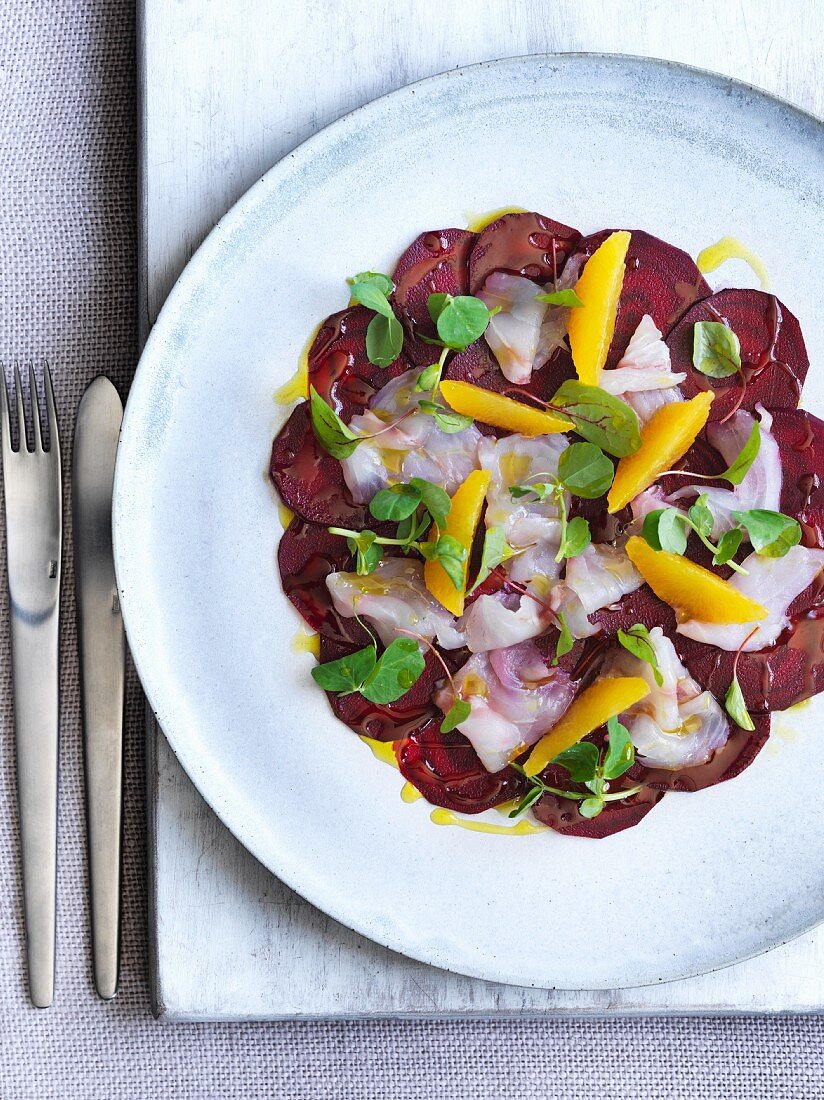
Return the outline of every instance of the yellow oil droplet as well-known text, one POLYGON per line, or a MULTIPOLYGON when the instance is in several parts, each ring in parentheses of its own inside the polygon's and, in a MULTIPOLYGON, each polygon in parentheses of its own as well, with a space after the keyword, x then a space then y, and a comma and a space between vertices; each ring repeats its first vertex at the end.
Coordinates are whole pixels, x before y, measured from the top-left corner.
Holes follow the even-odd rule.
POLYGON ((696 264, 700 271, 705 274, 714 271, 725 262, 730 259, 739 259, 747 263, 759 280, 762 290, 766 291, 770 290, 770 280, 766 267, 757 255, 746 245, 736 238, 728 236, 705 248, 698 255, 696 264))
POLYGON ((499 218, 507 214, 516 213, 527 213, 526 209, 518 206, 512 206, 508 207, 504 207, 482 214, 467 213, 467 227, 470 231, 479 233, 490 224, 499 218))
POLYGON ((301 351, 298 360, 298 367, 296 373, 283 385, 275 392, 274 397, 275 402, 280 405, 288 405, 308 398, 309 394, 308 365, 308 357, 309 351, 322 325, 318 324, 314 328, 301 351))
POLYGON ((813 702, 812 698, 807 698, 794 704, 787 709, 786 713, 794 713, 809 707, 813 702))
POLYGON ((314 632, 310 633, 300 628, 293 637, 291 643, 291 648, 293 652, 304 652, 309 653, 319 660, 320 652, 320 635, 314 632))
POLYGON ((401 799, 406 803, 413 803, 422 798, 421 792, 416 789, 408 780, 404 785, 401 791, 401 799))
POLYGON ((359 735, 363 743, 367 745, 375 757, 382 762, 398 769, 397 759, 394 750, 394 742, 391 741, 385 742, 370 738, 364 735, 359 735))
POLYGON ((483 833, 512 836, 522 836, 545 832, 547 827, 535 824, 527 820, 523 820, 512 826, 499 825, 482 821, 475 821, 464 818, 446 808, 435 808, 430 815, 430 819, 435 825, 450 826, 456 826, 471 831, 483 833))
POLYGON ((284 504, 280 503, 278 506, 278 512, 280 521, 284 530, 289 526, 294 517, 295 513, 284 504))

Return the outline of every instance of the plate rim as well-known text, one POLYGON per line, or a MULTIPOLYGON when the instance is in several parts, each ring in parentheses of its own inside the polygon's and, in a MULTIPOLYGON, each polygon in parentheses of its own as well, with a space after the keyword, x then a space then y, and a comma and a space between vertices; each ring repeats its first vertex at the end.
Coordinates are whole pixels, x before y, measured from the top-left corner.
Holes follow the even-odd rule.
MULTIPOLYGON (((164 318, 172 315, 178 301, 198 277, 196 270, 209 256, 224 233, 254 205, 259 192, 271 186, 272 181, 289 175, 326 145, 333 145, 365 113, 376 111, 389 101, 413 94, 420 88, 450 81, 472 71, 533 63, 596 61, 612 65, 633 64, 663 72, 689 74, 719 88, 734 88, 788 111, 805 123, 824 130, 824 119, 787 99, 750 82, 700 67, 659 57, 595 51, 571 51, 522 54, 490 59, 436 73, 392 90, 349 111, 317 131, 279 159, 226 210, 193 253, 174 282, 143 345, 125 407, 120 436, 121 443, 129 428, 131 396, 145 360, 149 360, 154 344, 160 342, 164 318)), ((271 851, 263 846, 242 820, 236 823, 229 805, 223 805, 206 774, 188 767, 174 736, 157 722, 153 695, 143 679, 141 655, 130 646, 130 652, 147 703, 155 718, 155 722, 190 781, 218 819, 259 862, 305 900, 342 925, 372 941, 422 963, 455 973, 487 981, 523 986, 523 981, 467 965, 458 969, 397 944, 354 925, 329 902, 316 900, 304 885, 295 883, 276 864, 271 851)), ((790 934, 772 938, 764 945, 707 968, 686 968, 663 978, 652 978, 642 982, 541 985, 545 988, 590 989, 641 988, 694 977, 724 969, 770 951, 824 923, 824 909, 819 916, 790 934)), ((121 585, 123 548, 118 533, 119 502, 125 477, 119 446, 113 486, 112 523, 114 556, 124 627, 130 640, 128 600, 121 585)))

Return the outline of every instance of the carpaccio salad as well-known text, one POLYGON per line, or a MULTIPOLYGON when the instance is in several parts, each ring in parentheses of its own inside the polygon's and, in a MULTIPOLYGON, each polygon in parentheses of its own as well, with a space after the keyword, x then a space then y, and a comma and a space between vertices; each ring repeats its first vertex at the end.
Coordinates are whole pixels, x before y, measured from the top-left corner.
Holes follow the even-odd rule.
POLYGON ((643 231, 602 231, 586 236, 537 212, 501 215, 479 233, 454 228, 423 233, 403 253, 392 276, 367 271, 349 279, 350 305, 322 323, 309 351, 306 393, 274 441, 270 477, 293 517, 279 544, 279 564, 285 593, 319 638, 319 664, 311 671, 339 719, 360 735, 391 744, 401 774, 434 806, 468 816, 496 807, 564 834, 600 838, 637 824, 671 791, 678 797, 732 778, 752 763, 769 736, 770 716, 824 688, 824 489, 824 423, 797 406, 809 364, 798 320, 774 295, 748 288, 712 291, 688 254, 643 231))

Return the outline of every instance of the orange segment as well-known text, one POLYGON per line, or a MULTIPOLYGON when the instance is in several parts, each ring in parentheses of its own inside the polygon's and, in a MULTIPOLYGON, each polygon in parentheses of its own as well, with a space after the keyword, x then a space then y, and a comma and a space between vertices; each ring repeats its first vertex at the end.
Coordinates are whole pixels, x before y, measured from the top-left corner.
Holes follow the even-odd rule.
POLYGON ((552 414, 466 382, 444 380, 440 385, 441 394, 454 411, 495 427, 529 436, 560 433, 571 430, 571 424, 552 414))
POLYGON ((642 538, 633 535, 626 544, 626 551, 630 559, 657 596, 681 613, 686 618, 713 623, 737 624, 754 622, 766 618, 768 613, 765 608, 742 593, 716 574, 680 555, 654 549, 642 538))
POLYGON ((589 258, 574 289, 584 305, 569 311, 568 334, 574 364, 580 381, 588 385, 597 385, 612 340, 624 275, 624 266, 631 235, 628 231, 618 231, 610 235, 589 258))
POLYGON ((612 486, 607 496, 609 512, 614 513, 627 505, 641 492, 652 484, 660 474, 669 469, 686 453, 707 421, 713 399, 712 392, 702 392, 690 400, 670 403, 657 410, 641 431, 641 447, 634 453, 619 460, 612 486))
POLYGON ((452 502, 445 530, 441 533, 453 536, 467 549, 467 557, 463 564, 463 577, 461 587, 457 588, 439 563, 435 561, 426 561, 424 567, 424 580, 429 591, 452 615, 459 616, 463 613, 470 556, 475 532, 479 521, 491 475, 489 471, 477 470, 472 472, 458 488, 452 498, 452 502))
POLYGON ((611 677, 597 680, 576 697, 560 720, 534 747, 524 766, 527 775, 535 775, 542 771, 557 755, 573 745, 608 721, 612 717, 618 715, 645 697, 650 689, 645 680, 639 677, 611 677))

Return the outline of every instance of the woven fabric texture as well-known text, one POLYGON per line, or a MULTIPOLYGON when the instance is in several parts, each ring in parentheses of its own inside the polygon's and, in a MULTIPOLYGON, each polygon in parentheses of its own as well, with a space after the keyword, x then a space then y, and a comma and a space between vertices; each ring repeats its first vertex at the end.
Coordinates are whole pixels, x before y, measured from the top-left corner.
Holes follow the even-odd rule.
MULTIPOLYGON (((0 1012, 0 1099, 5 1100, 65 1100, 242 1097, 424 1098, 433 1096, 600 1097, 801 1100, 824 1096, 820 1019, 557 1021, 469 1023, 399 1022, 227 1026, 159 1025, 150 1016, 147 984, 143 714, 139 686, 130 672, 128 695, 123 982, 118 1000, 104 1005, 93 994, 90 974, 79 711, 71 556, 66 554, 63 606, 61 816, 58 989, 56 1007, 41 1013, 29 1007, 25 991, 7 631, 0 631, 0 1012)), ((5 362, 49 359, 54 372, 68 474, 74 411, 86 382, 99 371, 108 373, 125 397, 136 356, 136 296, 134 14, 130 0, 65 0, 51 4, 0 0, 0 168, 4 192, 0 204, 0 357, 5 362)), ((70 512, 66 511, 66 547, 71 545, 70 512)))

